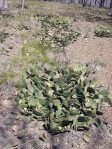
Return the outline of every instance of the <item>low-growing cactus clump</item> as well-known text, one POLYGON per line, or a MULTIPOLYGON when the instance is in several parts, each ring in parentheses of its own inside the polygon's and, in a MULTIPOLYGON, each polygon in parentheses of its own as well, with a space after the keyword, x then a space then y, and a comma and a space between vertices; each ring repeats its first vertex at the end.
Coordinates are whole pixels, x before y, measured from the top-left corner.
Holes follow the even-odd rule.
POLYGON ((46 45, 46 43, 49 47, 49 44, 52 45, 53 48, 63 48, 70 44, 71 43, 75 40, 77 39, 77 38, 80 34, 79 32, 74 30, 73 27, 69 21, 61 19, 60 17, 56 15, 46 14, 37 14, 38 19, 41 24, 41 30, 38 34, 40 38, 39 37, 40 42, 42 45, 46 45))
POLYGON ((101 38, 105 37, 112 38, 112 29, 109 29, 102 28, 95 30, 94 34, 95 32, 95 36, 99 37, 103 37, 101 38))
POLYGON ((45 68, 41 71, 35 68, 32 68, 28 71, 26 71, 21 80, 17 82, 18 94, 17 99, 21 112, 26 115, 38 119, 36 120, 40 120, 44 121, 44 128, 50 132, 55 133, 67 131, 71 129, 85 129, 87 130, 93 123, 97 126, 99 126, 101 122, 101 121, 97 115, 101 114, 100 110, 102 102, 108 98, 108 92, 102 90, 97 88, 96 87, 92 80, 88 80, 89 71, 88 67, 81 67, 78 71, 78 69, 74 70, 70 68, 66 67, 59 67, 53 70, 45 68))

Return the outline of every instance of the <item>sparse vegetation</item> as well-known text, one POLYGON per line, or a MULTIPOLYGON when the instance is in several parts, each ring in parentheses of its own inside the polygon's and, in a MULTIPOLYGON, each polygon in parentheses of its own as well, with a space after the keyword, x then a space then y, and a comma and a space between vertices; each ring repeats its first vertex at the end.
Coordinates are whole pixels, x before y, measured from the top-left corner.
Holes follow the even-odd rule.
POLYGON ((75 31, 74 30, 72 26, 69 22, 65 20, 61 20, 61 17, 54 15, 49 14, 45 15, 43 14, 41 15, 39 14, 35 15, 39 17, 39 21, 41 22, 41 32, 39 33, 40 37, 40 43, 44 46, 46 43, 49 47, 49 43, 52 47, 57 48, 63 48, 67 46, 67 45, 71 43, 75 40, 77 39, 77 38, 80 34, 79 32, 75 31))
POLYGON ((4 48, 3 48, 1 49, 0 50, 0 54, 3 55, 8 54, 9 51, 4 48))
MULTIPOLYGON (((21 0, 9 0, 7 5, 9 9, 0 11, 0 74, 0 107, 0 127, 1 131, 0 136, 0 148, 10 148, 14 149, 21 148, 40 148, 44 149, 57 148, 72 149, 70 148, 83 149, 89 147, 91 148, 95 142, 96 148, 110 148, 111 144, 111 117, 111 105, 112 103, 109 97, 111 97, 112 83, 111 67, 112 63, 111 58, 111 46, 112 38, 101 38, 93 37, 94 35, 110 37, 111 25, 112 21, 111 16, 111 11, 108 16, 108 9, 92 7, 88 6, 84 7, 78 4, 63 4, 56 2, 47 2, 31 0, 25 1, 24 10, 21 11, 21 0), (101 33, 101 29, 106 31, 101 33), (99 80, 96 85, 95 80, 99 80), (105 25, 107 27, 102 27, 101 25, 105 25), (75 66, 81 63, 77 68, 75 66), (85 144, 90 142, 90 144, 85 144)), ((5 4, 6 3, 2 3, 4 8, 5 4)))
POLYGON ((103 26, 104 27, 98 27, 100 28, 96 29, 94 33, 95 33, 95 36, 100 37, 104 38, 102 37, 112 38, 112 28, 103 26))
MULTIPOLYGON (((29 67, 33 64, 41 65, 44 66, 45 64, 56 65, 54 66, 58 65, 58 63, 55 58, 53 55, 53 57, 49 57, 49 53, 53 54, 55 52, 59 51, 63 51, 63 50, 65 47, 66 46, 75 40, 76 40, 80 33, 73 30, 71 24, 67 21, 61 20, 61 17, 55 15, 45 14, 37 14, 34 16, 39 18, 38 19, 41 25, 40 29, 35 35, 35 39, 29 40, 31 41, 26 41, 23 45, 21 49, 21 53, 20 56, 12 60, 11 66, 12 65, 17 65, 19 70, 19 68, 23 70, 29 67)), ((22 27, 21 29, 23 29, 22 27)))
POLYGON ((5 41, 5 39, 10 35, 4 31, 0 31, 0 41, 1 43, 5 41))
POLYGON ((13 81, 14 76, 15 78, 15 73, 9 70, 7 71, 3 71, 5 72, 0 73, 0 85, 1 85, 7 82, 8 81, 13 81))
POLYGON ((30 29, 26 24, 25 26, 22 22, 22 24, 18 25, 18 29, 20 30, 24 30, 22 29, 26 30, 30 30, 30 29))

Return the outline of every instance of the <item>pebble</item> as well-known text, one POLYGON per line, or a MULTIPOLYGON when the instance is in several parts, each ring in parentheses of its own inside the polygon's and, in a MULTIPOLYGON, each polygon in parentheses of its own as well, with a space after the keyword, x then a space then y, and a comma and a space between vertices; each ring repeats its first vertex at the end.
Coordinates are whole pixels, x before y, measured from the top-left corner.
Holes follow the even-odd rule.
POLYGON ((56 138, 56 143, 59 143, 60 142, 59 138, 56 138))
POLYGON ((19 120, 20 118, 20 116, 18 114, 16 117, 15 115, 15 120, 19 120))
POLYGON ((16 125, 15 124, 12 128, 13 131, 16 132, 18 131, 18 126, 16 125))
POLYGON ((47 144, 46 147, 46 149, 51 149, 51 145, 49 144, 47 144))

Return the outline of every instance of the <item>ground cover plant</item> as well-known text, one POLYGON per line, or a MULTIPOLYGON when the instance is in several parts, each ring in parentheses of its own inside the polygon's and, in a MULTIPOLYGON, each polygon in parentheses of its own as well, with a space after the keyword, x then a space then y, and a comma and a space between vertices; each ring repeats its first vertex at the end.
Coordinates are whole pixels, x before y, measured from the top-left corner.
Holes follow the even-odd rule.
POLYGON ((46 14, 45 14, 38 13, 34 15, 34 17, 38 17, 38 21, 40 22, 41 26, 41 28, 39 32, 35 35, 37 38, 42 49, 47 50, 58 52, 63 52, 66 60, 66 64, 70 63, 69 62, 69 60, 67 58, 65 48, 66 47, 71 43, 76 40, 77 40, 77 38, 80 34, 80 33, 74 29, 71 22, 65 19, 62 18, 64 17, 59 17, 58 15, 46 14))
POLYGON ((10 35, 4 31, 0 31, 0 41, 1 43, 5 41, 5 39, 10 35))
POLYGON ((0 11, 0 20, 4 18, 5 19, 9 18, 13 18, 14 17, 13 14, 9 13, 11 12, 5 11, 7 12, 3 11, 0 11))
POLYGON ((64 20, 60 17, 56 15, 46 14, 36 14, 35 17, 38 17, 39 22, 41 22, 41 30, 38 34, 40 38, 39 39, 41 44, 44 45, 49 45, 47 46, 51 45, 54 48, 63 48, 67 46, 69 44, 76 40, 77 38, 80 34, 79 32, 74 30, 71 24, 66 20, 64 20))
POLYGON ((98 27, 100 28, 96 29, 94 33, 95 33, 95 36, 99 37, 103 37, 101 38, 105 37, 112 38, 112 28, 104 27, 98 27))
POLYGON ((101 121, 97 115, 101 114, 100 109, 103 101, 105 101, 108 97, 108 92, 98 89, 92 81, 87 79, 89 74, 89 70, 88 67, 80 67, 79 71, 78 69, 74 70, 68 67, 59 67, 53 70, 54 69, 45 68, 41 70, 34 68, 32 68, 25 72, 22 78, 16 85, 17 86, 19 91, 17 100, 21 111, 24 115, 31 116, 36 119, 44 121, 44 128, 50 132, 53 133, 62 132, 67 131, 71 129, 79 130, 80 129, 84 130, 84 129, 88 130, 91 125, 94 124, 98 127, 101 123, 101 121))

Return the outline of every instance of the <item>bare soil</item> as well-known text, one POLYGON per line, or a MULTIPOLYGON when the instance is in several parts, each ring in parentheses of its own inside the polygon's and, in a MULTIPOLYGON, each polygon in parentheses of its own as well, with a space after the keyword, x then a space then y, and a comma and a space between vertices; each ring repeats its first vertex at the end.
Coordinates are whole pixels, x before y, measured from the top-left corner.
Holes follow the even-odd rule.
POLYGON ((97 72, 95 75, 96 78, 100 84, 101 85, 105 86, 105 88, 109 88, 112 92, 112 39, 110 38, 101 38, 94 36, 94 31, 97 26, 97 23, 86 22, 84 21, 85 22, 78 21, 80 22, 76 22, 76 27, 77 25, 80 29, 82 34, 78 39, 77 41, 70 45, 67 49, 67 55, 70 60, 70 65, 73 66, 74 66, 79 63, 84 64, 89 63, 87 64, 91 64, 92 67, 96 67, 97 71, 97 72))

